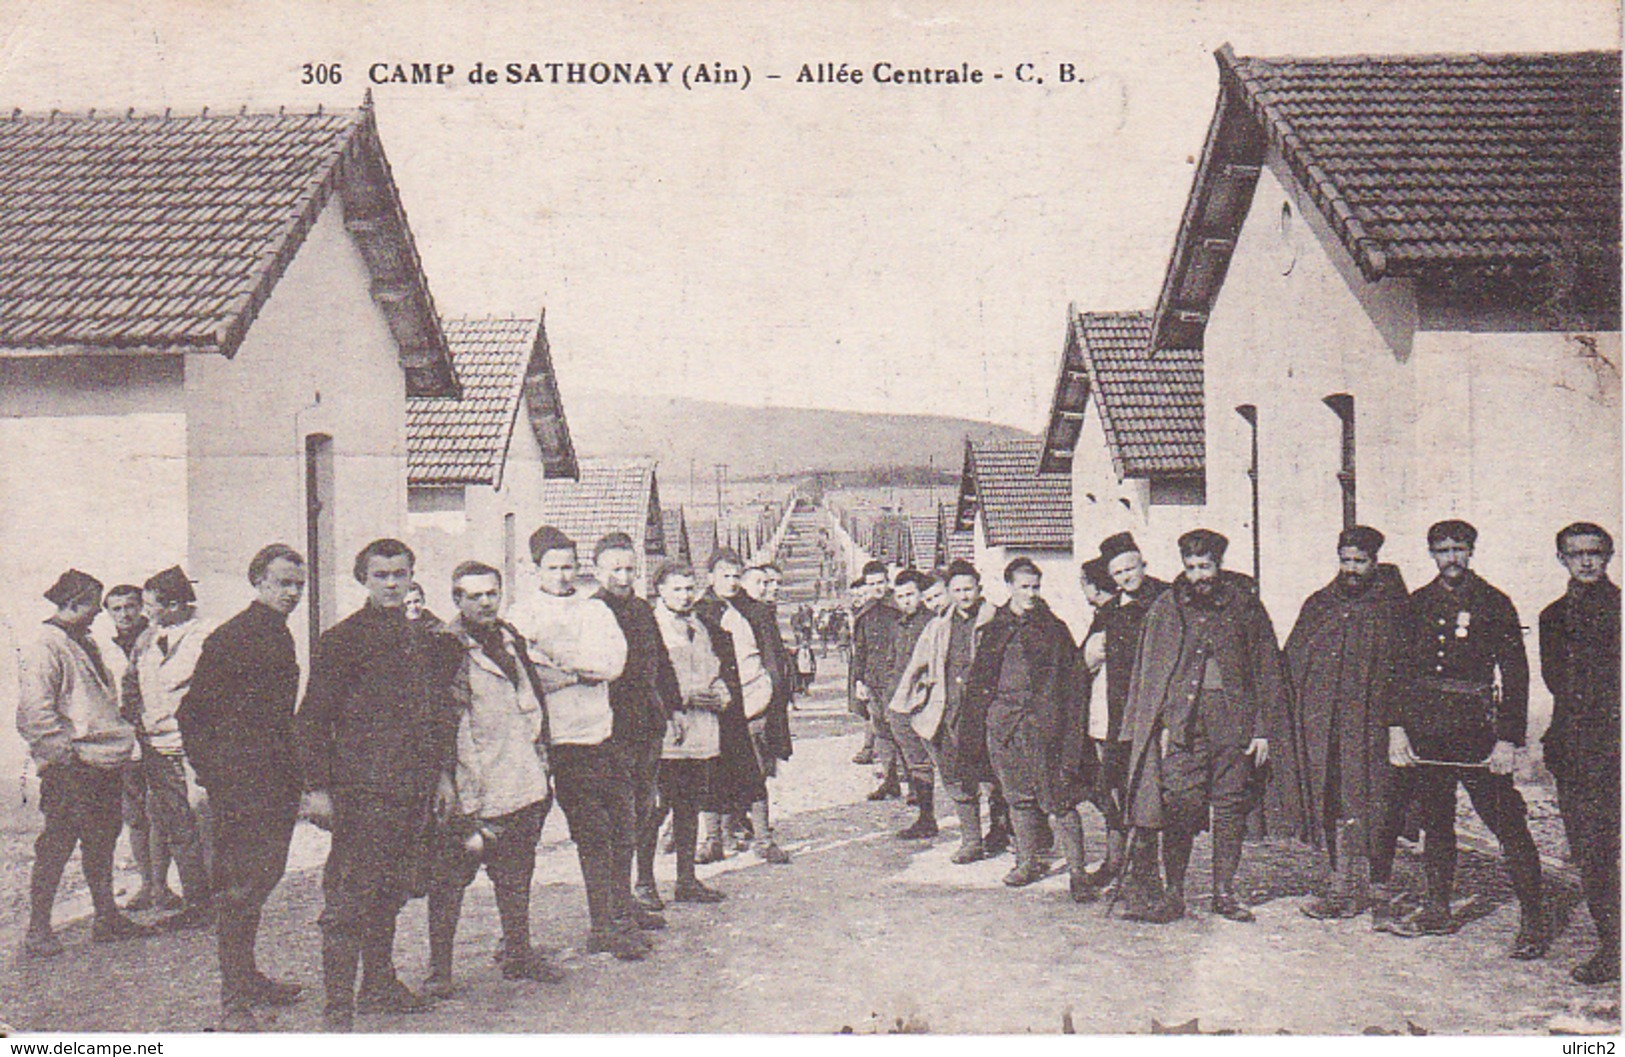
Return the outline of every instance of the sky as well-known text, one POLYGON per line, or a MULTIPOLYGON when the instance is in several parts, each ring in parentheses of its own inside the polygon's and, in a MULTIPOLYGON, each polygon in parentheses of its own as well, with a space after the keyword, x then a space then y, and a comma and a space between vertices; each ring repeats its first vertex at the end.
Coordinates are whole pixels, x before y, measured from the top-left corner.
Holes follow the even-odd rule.
POLYGON ((0 7, 0 109, 226 109, 360 105, 371 63, 448 63, 456 69, 447 85, 371 85, 379 126, 438 308, 445 315, 530 315, 544 308, 567 408, 571 390, 662 392, 734 403, 957 415, 1039 430, 1051 396, 1069 307, 1103 311, 1153 307, 1217 93, 1214 50, 1227 41, 1242 55, 1540 51, 1619 47, 1619 7, 1597 0, 1434 2, 918 2, 689 3, 161 2, 10 0, 0 7), (656 64, 749 66, 750 87, 468 84, 472 66, 593 61, 656 64), (868 76, 878 61, 905 68, 971 65, 989 78, 982 85, 876 85, 868 76), (864 84, 796 84, 801 66, 833 62, 864 70, 864 84), (304 63, 340 63, 342 83, 302 85, 304 63), (1078 79, 1061 84, 1060 63, 1071 63, 1078 79), (1015 80, 1020 62, 1044 83, 1015 80))

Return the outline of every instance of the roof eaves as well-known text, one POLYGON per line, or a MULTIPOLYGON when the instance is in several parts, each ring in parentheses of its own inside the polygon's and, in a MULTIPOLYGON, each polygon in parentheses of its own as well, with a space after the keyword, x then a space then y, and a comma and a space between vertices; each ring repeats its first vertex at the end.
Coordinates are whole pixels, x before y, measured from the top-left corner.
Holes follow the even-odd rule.
POLYGON ((1088 340, 1088 329, 1085 323, 1085 314, 1080 314, 1076 317, 1079 340, 1080 359, 1087 376, 1089 392, 1085 406, 1092 402, 1100 418, 1114 472, 1120 480, 1127 476, 1126 466, 1121 443, 1104 391, 1100 385, 1098 372, 1088 340))
POLYGON ((574 447, 546 333, 544 308, 538 313, 535 337, 524 377, 525 404, 532 429, 544 458, 544 465, 550 471, 556 468, 557 476, 574 479, 580 478, 580 461, 574 447), (556 408, 558 443, 554 445, 542 421, 553 414, 552 408, 556 408))

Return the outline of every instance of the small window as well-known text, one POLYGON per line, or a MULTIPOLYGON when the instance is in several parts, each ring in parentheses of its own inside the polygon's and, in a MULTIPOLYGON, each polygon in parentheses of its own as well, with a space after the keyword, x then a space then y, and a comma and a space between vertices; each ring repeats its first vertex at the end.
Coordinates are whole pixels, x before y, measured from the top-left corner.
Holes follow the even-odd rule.
POLYGON ((408 488, 408 513, 420 513, 464 512, 466 505, 465 488, 460 486, 414 486, 408 488))

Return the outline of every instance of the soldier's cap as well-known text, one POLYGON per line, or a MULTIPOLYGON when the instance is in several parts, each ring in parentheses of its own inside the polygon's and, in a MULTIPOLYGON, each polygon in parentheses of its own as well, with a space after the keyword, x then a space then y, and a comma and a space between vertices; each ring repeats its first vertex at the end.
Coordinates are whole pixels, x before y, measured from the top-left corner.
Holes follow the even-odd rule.
POLYGON ((1378 530, 1369 526, 1357 525, 1346 528, 1339 534, 1337 547, 1340 550, 1346 547, 1356 549, 1373 559, 1377 557, 1385 541, 1385 536, 1378 530))
POLYGON ((145 590, 154 594, 161 602, 170 603, 178 602, 187 603, 196 601, 196 596, 192 586, 193 582, 180 566, 176 565, 161 571, 146 580, 143 586, 145 590))
POLYGON ((1478 533, 1475 527, 1463 520, 1451 519, 1434 523, 1427 532, 1427 542, 1430 549, 1434 549, 1446 540, 1463 543, 1470 548, 1475 546, 1478 533))
POLYGON ((1199 528, 1181 535, 1178 540, 1178 547, 1182 557, 1199 556, 1207 556, 1221 562, 1229 545, 1227 537, 1215 531, 1203 528, 1199 528))
POLYGON ((94 577, 76 569, 71 568, 60 576, 54 584, 44 592, 44 597, 59 607, 65 607, 92 593, 100 593, 104 585, 94 577))
POLYGON ((1117 589, 1115 582, 1109 573, 1109 559, 1103 555, 1083 562, 1081 568, 1081 572, 1084 579, 1099 590, 1111 593, 1116 593, 1117 589))
POLYGON ((1105 538, 1100 545, 1100 558, 1109 563, 1119 556, 1125 553, 1139 553, 1139 549, 1130 532, 1120 532, 1105 538))

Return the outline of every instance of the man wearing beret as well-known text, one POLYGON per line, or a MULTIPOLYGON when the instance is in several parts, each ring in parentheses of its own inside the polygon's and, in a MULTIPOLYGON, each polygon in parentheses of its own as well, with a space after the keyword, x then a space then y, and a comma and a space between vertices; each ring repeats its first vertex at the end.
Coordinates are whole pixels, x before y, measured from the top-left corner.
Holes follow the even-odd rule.
POLYGON ((1570 576, 1566 594, 1541 612, 1539 630, 1541 675, 1554 697, 1553 721, 1543 739, 1546 766, 1554 776, 1572 857, 1578 861, 1586 901, 1599 939, 1594 956, 1572 969, 1574 980, 1587 984, 1608 983, 1619 979, 1621 610, 1619 589, 1606 575, 1615 548, 1610 534, 1598 525, 1579 521, 1563 529, 1556 538, 1558 559, 1570 576))
POLYGON ((133 664, 140 689, 140 709, 137 731, 142 747, 142 769, 146 784, 148 813, 155 839, 178 866, 185 906, 160 924, 165 929, 207 928, 213 921, 212 893, 202 831, 193 807, 181 732, 177 714, 192 679, 204 642, 213 629, 198 618, 192 582, 178 565, 151 576, 143 586, 153 621, 135 650, 133 664))
POLYGON ((1106 574, 1099 589, 1107 594, 1098 606, 1084 644, 1085 663, 1098 679, 1090 695, 1089 731, 1101 760, 1094 797, 1107 826, 1106 860, 1086 877, 1095 887, 1109 884, 1122 869, 1127 830, 1123 813, 1128 784, 1129 745, 1121 739, 1122 719, 1144 622, 1150 606, 1167 588, 1167 583, 1147 574, 1142 554, 1130 533, 1124 532, 1107 537, 1100 545, 1100 555, 1085 566, 1084 577, 1099 579, 1101 570, 1106 574))
POLYGON ((1150 607, 1131 680, 1120 739, 1131 743, 1128 822, 1136 831, 1126 917, 1160 923, 1184 916, 1184 882, 1195 836, 1212 821, 1213 912, 1236 922, 1251 922, 1255 917, 1234 891, 1247 814, 1252 806, 1255 770, 1269 762, 1269 733, 1285 721, 1287 689, 1275 632, 1250 579, 1221 569, 1228 539, 1212 530, 1198 529, 1179 537, 1184 573, 1150 607), (1160 834, 1168 890, 1157 895, 1154 836, 1160 834))
POLYGON ((403 611, 414 568, 414 552, 400 540, 380 538, 358 553, 353 574, 369 595, 364 607, 323 633, 314 648, 310 676, 296 722, 305 793, 301 811, 319 826, 332 829, 332 842, 323 877, 322 950, 327 1030, 350 1031, 354 1013, 418 1013, 429 1004, 400 981, 392 960, 397 918, 406 901, 425 887, 430 814, 448 807, 456 794, 453 783, 458 717, 449 686, 462 658, 453 638, 436 634, 422 621, 409 621, 403 611), (359 998, 355 986, 358 965, 362 973, 359 998))
POLYGON ((1440 575, 1411 595, 1402 676, 1411 688, 1400 708, 1389 716, 1389 760, 1397 769, 1373 868, 1373 882, 1388 882, 1394 846, 1408 800, 1419 802, 1426 839, 1424 854, 1427 891, 1425 906, 1409 920, 1395 921, 1385 914, 1373 920, 1377 928, 1405 936, 1445 934, 1456 930, 1450 907, 1456 861, 1455 804, 1458 783, 1466 788, 1475 811, 1500 842, 1504 863, 1520 905, 1520 925, 1510 953, 1517 960, 1542 958, 1549 943, 1543 922, 1540 862, 1527 822, 1526 806, 1513 781, 1516 751, 1526 743, 1529 671, 1519 618, 1511 599, 1469 570, 1478 531, 1465 521, 1447 519, 1430 527, 1426 540, 1440 575))
POLYGON ((1327 853, 1329 883, 1300 909, 1316 919, 1353 917, 1362 911, 1360 885, 1369 875, 1370 850, 1379 832, 1389 776, 1387 719, 1403 692, 1399 662, 1409 598, 1396 568, 1378 563, 1383 534, 1363 525, 1345 529, 1337 540, 1338 573, 1331 583, 1307 598, 1285 646, 1288 673, 1294 690, 1293 739, 1290 755, 1283 750, 1274 788, 1295 818, 1301 836, 1327 853))
POLYGON ((122 916, 114 900, 112 875, 115 844, 121 827, 122 770, 140 755, 133 726, 120 714, 113 676, 89 632, 101 606, 102 583, 87 574, 70 568, 44 595, 57 609, 20 651, 17 729, 30 748, 40 776, 40 807, 46 822, 36 842, 30 881, 30 920, 24 950, 30 957, 48 957, 63 952, 52 928, 51 915, 61 875, 76 845, 80 847, 82 867, 94 906, 93 941, 104 942, 148 935, 153 931, 122 916))

